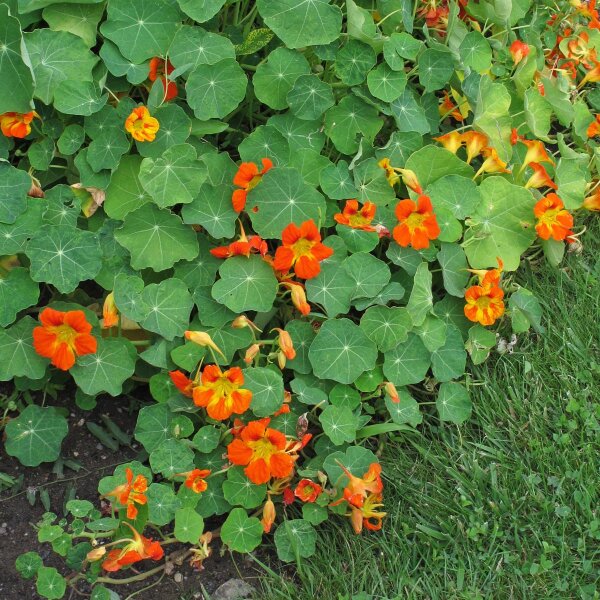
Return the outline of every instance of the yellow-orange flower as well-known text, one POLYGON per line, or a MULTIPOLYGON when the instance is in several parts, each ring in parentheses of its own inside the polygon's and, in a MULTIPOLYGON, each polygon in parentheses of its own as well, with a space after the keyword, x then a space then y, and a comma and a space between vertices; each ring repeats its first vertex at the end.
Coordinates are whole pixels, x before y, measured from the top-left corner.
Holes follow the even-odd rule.
POLYGON ((467 163, 470 164, 472 160, 482 152, 488 145, 489 139, 485 134, 474 131, 470 131, 462 134, 461 137, 462 141, 465 145, 467 153, 467 163))
POLYGON ((469 287, 466 291, 465 296, 466 304, 464 308, 464 314, 470 321, 479 323, 484 326, 489 326, 494 324, 497 319, 501 317, 505 309, 503 300, 504 294, 503 290, 497 285, 478 285, 469 287))
POLYGON ((557 186, 552 180, 544 167, 538 163, 533 162, 528 165, 534 172, 525 184, 525 189, 532 188, 539 189, 537 188, 547 187, 556 190, 557 186))
POLYGON ((292 360, 296 357, 296 352, 294 348, 292 338, 288 332, 280 328, 275 328, 271 331, 278 331, 278 342, 282 352, 284 353, 287 359, 292 360))
POLYGON ((206 477, 210 476, 211 470, 192 469, 194 470, 184 473, 178 474, 178 476, 185 476, 184 486, 196 493, 202 493, 208 489, 208 484, 206 481, 206 477))
POLYGON ((457 131, 453 131, 438 137, 432 138, 436 141, 443 145, 444 148, 454 154, 459 150, 464 142, 463 136, 457 131))
POLYGON ((500 159, 495 149, 491 147, 486 147, 481 150, 484 160, 481 166, 475 175, 477 177, 483 173, 496 173, 501 172, 506 173, 510 173, 510 170, 506 168, 508 164, 501 159, 500 159))
POLYGON ((191 331, 187 330, 184 334, 185 339, 203 347, 207 347, 211 349, 219 354, 224 358, 226 357, 220 348, 219 348, 208 333, 200 331, 191 331))
POLYGON ((353 529, 356 534, 361 534, 363 527, 373 531, 379 531, 382 527, 382 520, 388 514, 377 510, 383 506, 382 499, 382 494, 371 493, 366 498, 361 506, 350 505, 351 511, 349 515, 353 529))
POLYGON ((304 222, 300 227, 291 222, 282 233, 282 239, 283 245, 277 248, 273 264, 274 270, 287 273, 293 266, 297 277, 304 279, 310 279, 316 277, 320 271, 320 262, 333 254, 333 250, 321 243, 321 235, 313 219, 304 222))
POLYGON ((362 477, 358 477, 352 474, 345 466, 338 462, 339 465, 348 479, 349 480, 344 489, 342 498, 333 503, 332 506, 339 504, 345 500, 350 504, 357 507, 361 507, 365 499, 369 493, 380 494, 383 489, 383 483, 381 479, 381 465, 378 463, 372 463, 367 471, 362 477))
POLYGON ((530 50, 529 46, 525 43, 519 40, 515 40, 510 46, 509 49, 515 66, 530 54, 530 50))
POLYGON ((365 202, 363 206, 359 209, 359 204, 357 200, 347 200, 343 212, 334 214, 334 219, 337 223, 348 226, 355 229, 366 231, 375 231, 375 228, 371 224, 376 212, 376 205, 370 202, 365 202))
POLYGON ((395 211, 399 224, 394 228, 393 233, 394 240, 402 247, 412 246, 416 250, 424 249, 429 247, 430 240, 436 239, 439 235, 440 231, 430 198, 425 195, 421 195, 418 199, 417 203, 410 199, 402 200, 397 204, 395 211))
POLYGON ((443 94, 443 98, 438 108, 439 114, 442 119, 448 116, 452 116, 456 121, 460 122, 464 121, 464 117, 461 113, 456 104, 452 100, 448 92, 444 90, 443 94))
POLYGON ((153 142, 160 127, 158 120, 150 115, 149 109, 143 105, 134 109, 125 121, 125 130, 130 133, 135 140, 141 142, 153 142))
POLYGON ((275 505, 269 496, 263 507, 263 512, 261 522, 263 529, 264 533, 269 533, 276 518, 276 512, 275 505))
POLYGON ((586 209, 592 211, 600 211, 600 189, 597 187, 594 193, 584 199, 583 206, 586 209))
POLYGON ((119 319, 119 313, 115 303, 113 291, 107 295, 103 307, 103 320, 102 327, 107 329, 118 325, 119 319))
POLYGON ((587 127, 587 137, 590 138, 600 135, 600 114, 596 114, 593 122, 587 127))
POLYGON ((520 170, 523 170, 528 165, 535 162, 536 163, 546 162, 554 165, 554 161, 550 157, 547 152, 543 143, 538 140, 529 140, 522 137, 518 140, 527 147, 527 151, 523 161, 523 165, 520 170))
POLYGON ((547 240, 551 238, 558 241, 566 239, 571 233, 570 231, 573 226, 573 217, 564 207, 562 200, 555 193, 549 193, 548 195, 540 199, 536 204, 534 208, 534 214, 537 218, 536 231, 541 239, 547 240))
POLYGON ((307 301, 305 290, 303 285, 299 283, 290 281, 283 281, 279 284, 290 290, 292 302, 297 309, 304 316, 308 315, 311 311, 310 305, 307 301))
POLYGON ((143 505, 147 503, 147 498, 145 494, 148 487, 147 479, 143 475, 139 474, 133 480, 133 471, 128 466, 126 469, 126 483, 122 484, 118 486, 110 492, 105 495, 108 497, 114 497, 119 504, 127 508, 127 518, 134 519, 137 517, 138 511, 136 504, 143 505))
POLYGON ((97 349, 97 339, 91 335, 92 325, 87 322, 84 312, 80 310, 63 312, 48 308, 41 310, 39 317, 41 325, 33 329, 33 344, 35 350, 40 356, 51 359, 52 364, 62 370, 69 370, 75 363, 75 357, 95 353, 97 349))
POLYGON ((256 421, 252 421, 245 426, 234 440, 229 444, 227 452, 229 460, 236 465, 246 466, 244 471, 249 479, 256 484, 263 484, 268 482, 272 477, 279 478, 287 477, 292 474, 295 457, 286 452, 287 442, 285 435, 278 431, 268 427, 271 419, 265 418, 256 421))
POLYGON ((31 132, 31 123, 35 117, 40 118, 38 114, 34 111, 26 113, 8 112, 0 115, 0 129, 5 137, 24 138, 31 132))
POLYGON ((298 485, 294 491, 294 495, 303 502, 308 503, 314 503, 323 490, 321 486, 308 479, 305 478, 300 481, 298 485))
POLYGON ((249 408, 252 397, 252 391, 242 388, 244 377, 242 370, 238 367, 232 367, 223 373, 217 365, 207 365, 202 372, 201 385, 194 387, 193 392, 193 401, 197 406, 205 407, 209 416, 216 420, 225 420, 233 414, 242 414, 249 408))

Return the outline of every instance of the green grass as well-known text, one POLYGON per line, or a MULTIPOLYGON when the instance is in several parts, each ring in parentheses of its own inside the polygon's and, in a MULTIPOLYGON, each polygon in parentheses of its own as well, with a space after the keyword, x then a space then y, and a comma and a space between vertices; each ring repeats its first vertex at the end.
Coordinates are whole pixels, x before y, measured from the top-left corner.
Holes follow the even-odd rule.
POLYGON ((600 338, 600 288, 599 229, 597 225, 583 238, 589 246, 582 256, 570 256, 560 271, 541 266, 536 273, 525 267, 519 281, 534 292, 543 304, 546 335, 521 336, 514 354, 493 357, 473 374, 474 415, 469 424, 459 428, 437 423, 433 415, 426 418, 418 433, 401 435, 387 445, 382 457, 385 473, 385 499, 388 516, 382 532, 353 536, 349 523, 340 522, 320 528, 317 555, 299 565, 262 579, 261 600, 330 600, 413 599, 536 599, 599 598, 600 534, 599 498, 600 338))

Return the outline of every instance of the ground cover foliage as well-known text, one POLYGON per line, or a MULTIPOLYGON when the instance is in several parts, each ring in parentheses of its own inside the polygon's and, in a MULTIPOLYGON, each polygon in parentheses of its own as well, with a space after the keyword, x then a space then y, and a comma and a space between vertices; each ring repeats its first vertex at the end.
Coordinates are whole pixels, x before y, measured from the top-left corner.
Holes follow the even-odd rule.
POLYGON ((233 552, 250 553, 264 541, 273 542, 279 560, 299 565, 317 551, 317 527, 331 519, 358 533, 385 528, 384 480, 379 455, 389 439, 413 435, 425 420, 453 426, 468 422, 473 409, 474 370, 493 353, 513 351, 516 336, 549 334, 542 299, 513 275, 524 262, 540 271, 560 268, 567 252, 578 256, 589 213, 600 210, 596 156, 600 22, 593 2, 443 2, 291 0, 118 0, 60 3, 49 0, 15 0, 0 4, 0 72, 9 92, 0 98, 0 381, 13 381, 20 396, 4 410, 5 451, 30 468, 58 459, 69 422, 57 392, 73 382, 79 407, 92 408, 100 397, 141 393, 152 397, 140 410, 134 434, 147 459, 123 464, 97 485, 105 507, 73 498, 65 518, 49 513, 37 527, 39 538, 66 560, 63 573, 32 552, 20 557, 16 568, 47 598, 63 598, 68 588, 93 585, 92 598, 108 598, 118 579, 106 575, 145 560, 139 580, 160 570, 169 543, 187 544, 183 554, 199 570, 217 536, 233 552), (32 391, 43 391, 44 404, 30 401, 32 391))

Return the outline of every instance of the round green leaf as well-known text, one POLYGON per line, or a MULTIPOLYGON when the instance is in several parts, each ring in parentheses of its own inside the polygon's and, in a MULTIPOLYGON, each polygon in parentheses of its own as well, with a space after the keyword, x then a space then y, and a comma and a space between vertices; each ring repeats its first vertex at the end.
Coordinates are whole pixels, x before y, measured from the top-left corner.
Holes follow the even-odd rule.
POLYGON ((39 296, 39 288, 38 284, 32 281, 27 270, 23 268, 13 268, 5 278, 0 278, 0 327, 5 327, 14 322, 18 312, 37 303, 39 296))
POLYGON ((43 563, 42 559, 37 552, 28 552, 18 556, 15 562, 15 567, 19 574, 25 579, 30 579, 36 575, 43 563))
POLYGON ((123 56, 116 45, 111 42, 106 38, 99 52, 100 57, 110 73, 118 77, 126 76, 127 80, 133 85, 137 85, 143 82, 148 77, 148 67, 147 63, 139 64, 135 64, 123 56))
POLYGON ((381 306, 375 306, 368 309, 361 318, 360 326, 370 340, 376 343, 380 351, 385 353, 393 349, 400 343, 406 341, 408 334, 412 327, 412 320, 406 308, 381 306))
POLYGON ((26 316, 11 327, 4 329, 0 329, 0 381, 8 381, 14 378, 23 376, 35 380, 42 378, 45 374, 48 361, 37 354, 33 346, 32 330, 39 324, 30 317, 26 316))
POLYGON ((375 51, 368 45, 357 40, 351 39, 336 53, 335 66, 336 73, 345 85, 357 85, 363 83, 368 73, 375 65, 377 61, 375 51))
POLYGON ((367 253, 357 253, 349 256, 343 263, 343 267, 351 278, 355 281, 356 287, 354 294, 354 298, 371 297, 376 296, 390 280, 391 274, 389 268, 386 263, 367 253))
POLYGON ((470 276, 467 270, 468 266, 465 253, 462 247, 456 244, 442 244, 437 256, 438 261, 442 269, 443 280, 446 291, 450 294, 461 298, 464 297, 465 288, 470 276))
POLYGON ((278 558, 285 562, 299 561, 300 557, 307 558, 311 556, 315 553, 316 545, 316 533, 311 523, 304 519, 295 519, 291 520, 286 520, 277 527, 274 538, 277 551, 278 558))
POLYGON ((397 402, 393 402, 390 397, 386 395, 385 402, 386 407, 394 423, 401 424, 409 423, 411 426, 415 427, 423 421, 423 417, 420 411, 419 405, 405 389, 398 389, 398 395, 401 401, 397 402))
POLYGON ((318 276, 307 281, 306 286, 307 298, 309 302, 317 304, 323 307, 329 317, 334 317, 340 314, 344 314, 349 311, 351 302, 356 289, 356 282, 348 273, 345 269, 341 268, 338 264, 324 263, 318 276))
POLYGON ((232 506, 238 505, 248 509, 255 508, 261 504, 265 498, 267 487, 265 484, 261 485, 252 484, 246 476, 242 467, 231 467, 227 473, 227 479, 223 484, 223 490, 225 498, 232 506))
POLYGON ((286 366, 292 369, 298 373, 302 373, 306 374, 311 372, 312 370, 308 356, 309 349, 316 334, 309 322, 297 320, 293 320, 286 323, 285 330, 290 334, 296 353, 296 358, 287 361, 286 366))
POLYGON ((332 6, 329 0, 313 0, 302 2, 295 0, 257 0, 258 9, 266 24, 284 43, 289 48, 299 48, 321 44, 328 44, 336 40, 341 30, 342 18, 341 9, 337 6, 332 6))
POLYGON ((85 132, 82 126, 74 123, 66 126, 57 141, 57 145, 60 152, 65 155, 73 155, 81 146, 85 138, 85 132))
POLYGON ((85 394, 93 395, 105 392, 117 397, 121 392, 123 383, 135 372, 135 355, 133 356, 127 342, 116 338, 100 338, 98 342, 98 348, 96 353, 79 357, 77 363, 70 371, 75 381, 85 394))
POLYGON ((277 168, 269 171, 263 178, 259 185, 251 191, 248 197, 249 204, 248 209, 255 231, 264 238, 280 238, 284 228, 291 223, 298 225, 307 220, 312 219, 317 223, 325 213, 326 208, 324 197, 316 190, 305 183, 301 175, 297 170, 288 168, 277 168), (254 212, 255 207, 258 211, 254 212))
POLYGON ((491 66, 492 52, 490 45, 483 35, 475 30, 467 34, 463 39, 459 48, 459 52, 462 63, 467 66, 478 72, 486 71, 491 66))
POLYGON ((172 437, 171 430, 172 414, 168 406, 161 404, 156 404, 141 408, 137 420, 134 435, 135 439, 143 445, 145 450, 149 453, 153 452, 164 441, 172 437))
POLYGON ((424 379, 431 363, 431 359, 430 354, 418 335, 409 332, 407 341, 401 343, 393 349, 385 354, 383 371, 386 378, 397 386, 401 387, 406 385, 419 383, 424 379))
POLYGON ((448 324, 443 320, 434 315, 428 314, 424 321, 419 327, 416 332, 420 337, 429 352, 433 352, 444 346, 446 340, 448 324))
POLYGON ((326 83, 321 81, 316 75, 300 75, 296 80, 292 88, 287 95, 287 101, 293 114, 300 119, 311 120, 318 119, 324 112, 335 104, 332 87, 326 83))
POLYGON ((307 60, 300 52, 280 47, 272 51, 268 56, 267 60, 259 65, 253 78, 254 91, 259 101, 276 110, 281 110, 287 107, 287 96, 297 79, 302 75, 309 75, 310 67, 307 60))
POLYGON ((470 417, 472 409, 472 404, 467 390, 462 384, 454 382, 448 382, 441 384, 436 402, 436 406, 441 420, 451 422, 457 424, 461 424, 470 417))
POLYGON ((169 486, 162 484, 152 483, 148 488, 146 493, 148 501, 148 515, 149 521, 156 525, 161 526, 167 525, 173 521, 176 511, 180 508, 181 504, 180 500, 176 497, 173 489, 169 486))
POLYGON ((443 88, 449 81, 454 71, 454 65, 451 52, 447 50, 443 50, 428 48, 418 57, 418 65, 419 81, 425 88, 426 92, 437 90, 443 88))
POLYGON ((416 39, 408 33, 404 32, 394 32, 384 44, 383 50, 385 59, 391 68, 398 70, 402 70, 404 66, 403 59, 415 61, 419 52, 424 45, 422 41, 416 39))
MULTIPOLYGON (((419 182, 424 189, 428 191, 430 185, 436 181, 447 175, 461 176, 471 179, 474 174, 472 167, 471 167, 449 151, 438 146, 428 145, 413 153, 406 162, 405 168, 415 172, 419 182)), ((452 193, 449 186, 440 188, 447 193, 452 193)))
POLYGON ((162 208, 181 203, 190 203, 198 193, 207 176, 206 166, 197 160, 196 150, 190 144, 180 144, 168 148, 159 159, 146 158, 142 161, 139 174, 139 179, 144 189, 150 194, 157 205, 162 208))
POLYGON ((377 349, 375 345, 358 326, 348 319, 344 318, 337 320, 328 320, 321 327, 309 350, 309 357, 315 376, 324 379, 331 379, 340 383, 351 383, 360 376, 363 372, 374 368, 377 357, 377 349))
MULTIPOLYGON (((205 30, 197 26, 184 25, 177 32, 169 51, 169 59, 176 68, 181 68, 190 65, 192 69, 201 64, 215 64, 226 58, 234 59, 236 55, 234 47, 230 40, 223 36, 205 30)), ((190 0, 196 4, 198 0, 190 0)))
POLYGON ((14 167, 7 162, 3 161, 0 164, 0 223, 14 224, 21 214, 25 212, 27 208, 27 195, 32 183, 31 178, 26 171, 14 167))
POLYGON ((344 473, 340 465, 342 465, 355 476, 362 477, 368 470, 371 464, 379 462, 375 454, 370 450, 361 446, 350 446, 344 452, 340 451, 334 452, 328 455, 323 462, 323 467, 329 478, 331 484, 338 489, 342 489, 348 481, 347 477, 344 473))
POLYGON ((38 569, 36 580, 36 590, 39 595, 50 600, 57 600, 62 599, 66 591, 66 579, 53 567, 47 567, 43 566, 38 569))
POLYGON ((246 511, 242 508, 234 508, 230 512, 221 529, 221 540, 232 550, 244 553, 250 552, 256 548, 261 542, 263 532, 263 528, 258 518, 254 517, 248 517, 246 511))
POLYGON ((98 237, 93 233, 68 226, 54 226, 46 225, 41 227, 29 242, 26 248, 26 253, 31 262, 30 271, 33 280, 54 285, 61 293, 69 293, 75 290, 81 281, 94 279, 102 267, 98 237))
POLYGON ((482 198, 478 186, 469 178, 457 175, 452 174, 441 177, 427 186, 427 193, 430 197, 435 211, 441 208, 449 209, 456 219, 462 220, 472 215, 476 210, 481 202, 482 198))
POLYGON ((420 134, 424 134, 429 132, 431 128, 424 110, 422 106, 418 103, 412 90, 406 88, 403 93, 389 105, 399 132, 416 132, 420 134))
POLYGON ((209 453, 215 450, 218 446, 220 440, 221 434, 220 430, 215 427, 210 425, 207 425, 200 428, 194 436, 192 440, 194 447, 200 452, 205 453, 209 453))
POLYGON ((265 417, 273 415, 283 404, 284 393, 283 381, 281 374, 271 369, 258 367, 256 368, 248 368, 244 370, 244 387, 248 389, 252 392, 251 410, 257 417, 265 417))
MULTIPOLYGON (((152 116, 156 118, 160 123, 160 127, 153 142, 149 143, 145 142, 136 142, 136 146, 140 156, 147 157, 157 158, 166 156, 166 151, 174 146, 183 145, 189 137, 191 130, 191 120, 180 106, 170 103, 161 106, 154 111, 152 116)), ((178 158, 186 154, 187 148, 181 148, 173 155, 178 158)))
POLYGON ((114 232, 116 240, 132 254, 131 266, 137 270, 149 267, 158 272, 171 267, 179 260, 191 260, 197 256, 199 249, 196 236, 192 228, 184 225, 179 217, 166 210, 161 210, 153 204, 147 204, 126 215, 123 226, 114 232))
POLYGON ((194 453, 189 447, 179 440, 173 439, 167 439, 159 444, 150 454, 150 462, 153 472, 160 473, 165 477, 171 477, 175 474, 185 472, 193 468, 194 453))
POLYGON ((329 198, 337 200, 344 200, 350 198, 354 198, 358 196, 358 192, 355 187, 346 161, 339 161, 337 164, 328 166, 320 172, 320 186, 323 191, 329 198))
POLYGON ((407 77, 404 71, 395 71, 384 62, 375 69, 369 72, 367 79, 369 90, 373 96, 385 102, 391 102, 399 98, 406 86, 407 82, 407 77))
POLYGON ((138 156, 134 155, 129 155, 122 158, 118 167, 113 174, 109 185, 106 191, 106 197, 103 207, 107 215, 112 218, 122 220, 129 213, 137 209, 151 200, 151 196, 142 186, 139 179, 140 166, 143 160, 138 156))
POLYGON ((188 507, 178 509, 175 513, 175 521, 174 534, 177 540, 183 543, 198 544, 204 529, 204 521, 201 515, 195 509, 188 507))
POLYGON ((251 310, 266 312, 272 308, 277 289, 277 281, 271 267, 258 256, 253 255, 249 257, 238 256, 225 260, 219 270, 220 278, 214 285, 212 289, 212 295, 214 299, 236 313, 241 313, 251 310))
POLYGON ((63 3, 46 7, 43 12, 43 17, 53 31, 68 31, 80 37, 86 44, 90 48, 96 44, 97 27, 105 7, 101 4, 66 4, 63 3))
POLYGON ((239 214, 233 210, 232 201, 232 187, 226 184, 215 186, 206 183, 200 189, 198 194, 191 203, 184 206, 181 214, 185 224, 201 224, 211 236, 218 239, 223 238, 231 239, 235 234, 236 221, 239 214))
POLYGON ((54 92, 54 106, 56 110, 69 115, 79 115, 88 116, 97 112, 103 108, 108 99, 108 93, 100 95, 100 89, 94 82, 67 79, 62 81, 56 85, 54 92))
POLYGON ((433 305, 432 282, 432 275, 428 268, 427 262, 421 262, 418 267, 414 276, 413 288, 407 305, 407 309, 411 317, 414 324, 418 326, 422 324, 426 316, 431 310, 433 305))
POLYGON ((462 376, 465 370, 467 353, 466 353, 462 336, 459 330, 453 326, 448 326, 445 344, 431 353, 432 369, 434 375, 438 381, 446 382, 462 376))
POLYGON ((179 6, 183 12, 196 21, 201 23, 209 20, 216 15, 223 6, 226 0, 178 0, 179 6))
POLYGON ((245 73, 236 61, 232 59, 225 59, 213 65, 198 65, 189 76, 186 85, 186 89, 189 106, 193 109, 196 117, 204 121, 214 118, 222 118, 234 110, 242 101, 246 95, 247 79, 245 73))
POLYGON ((345 406, 335 406, 331 405, 326 407, 319 416, 319 420, 323 426, 323 430, 335 445, 341 445, 346 442, 351 442, 355 440, 358 427, 358 419, 351 409, 345 406))
POLYGON ((9 420, 5 428, 6 438, 5 449, 8 455, 16 457, 24 466, 36 467, 43 462, 53 462, 58 458, 62 442, 68 432, 67 420, 52 407, 42 407, 35 405, 29 405, 16 418, 9 420))

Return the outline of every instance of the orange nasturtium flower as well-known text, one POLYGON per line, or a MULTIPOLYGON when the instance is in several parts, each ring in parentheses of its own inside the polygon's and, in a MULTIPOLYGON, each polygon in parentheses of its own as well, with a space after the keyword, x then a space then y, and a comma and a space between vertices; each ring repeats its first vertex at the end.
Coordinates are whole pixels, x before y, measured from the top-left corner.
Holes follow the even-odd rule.
MULTIPOLYGON (((463 135, 457 131, 453 131, 438 137, 432 138, 436 141, 443 145, 444 148, 454 154, 460 149, 465 140, 464 141, 463 135)), ((487 145, 487 139, 486 142, 487 145)))
POLYGON ((111 550, 102 564, 103 569, 110 572, 114 572, 119 571, 122 567, 127 566, 148 558, 157 561, 163 558, 164 554, 164 550, 158 541, 154 541, 141 535, 128 523, 123 523, 132 530, 133 535, 133 539, 121 540, 129 542, 123 548, 111 550))
POLYGON ((176 474, 179 476, 185 476, 186 478, 184 482, 185 487, 189 488, 194 492, 200 494, 208 489, 208 484, 205 479, 210 475, 211 471, 198 469, 197 468, 188 472, 176 474))
POLYGON ((97 349, 97 339, 91 335, 92 325, 87 322, 84 311, 79 310, 63 312, 46 307, 39 315, 41 325, 33 329, 33 342, 34 348, 39 355, 50 359, 53 365, 62 370, 69 370, 75 363, 75 357, 95 353, 97 349))
POLYGON ((107 329, 118 325, 119 319, 119 313, 115 303, 113 291, 107 295, 103 307, 103 320, 102 327, 107 329))
POLYGON ((24 138, 31 132, 31 123, 35 117, 40 118, 38 114, 34 111, 26 113, 8 112, 0 114, 0 129, 5 137, 24 138))
POLYGON ((470 321, 479 323, 484 326, 493 325, 497 319, 501 317, 504 312, 503 291, 498 285, 478 285, 472 286, 466 290, 465 295, 466 304, 464 308, 464 314, 470 321))
POLYGON ((193 401, 197 406, 205 407, 209 416, 214 419, 221 421, 227 419, 233 414, 242 414, 249 408, 252 397, 252 391, 243 388, 244 376, 240 367, 232 367, 224 372, 216 365, 207 365, 202 372, 201 384, 193 388, 193 401))
POLYGON ((588 126, 587 131, 587 137, 590 138, 600 135, 600 114, 596 114, 595 117, 594 121, 588 126))
POLYGON ((439 235, 440 231, 430 198, 425 195, 420 195, 416 203, 410 199, 401 200, 396 206, 395 213, 399 223, 393 230, 393 236, 395 240, 400 246, 405 247, 410 245, 416 250, 428 248, 430 240, 436 239, 439 235))
POLYGON ((519 64, 519 62, 528 56, 530 52, 530 47, 525 43, 519 40, 515 40, 509 47, 509 51, 512 57, 515 66, 519 64))
POLYGON ((273 162, 267 158, 260 159, 264 168, 259 171, 259 167, 254 162, 246 162, 241 164, 233 180, 234 185, 241 189, 233 191, 232 201, 233 209, 237 212, 243 211, 245 207, 247 199, 247 194, 259 184, 262 178, 273 166, 273 162))
POLYGON ((382 494, 372 493, 366 497, 361 507, 350 505, 351 513, 349 514, 352 526, 356 534, 361 534, 363 526, 372 531, 379 531, 382 527, 382 520, 388 514, 377 510, 383 506, 382 499, 382 494))
POLYGON ((444 90, 444 95, 443 99, 438 108, 439 113, 441 118, 446 118, 444 117, 450 116, 459 122, 464 121, 465 117, 461 113, 459 109, 456 104, 452 101, 448 92, 444 90))
POLYGON ((344 466, 338 462, 339 465, 349 480, 344 489, 342 498, 333 503, 332 506, 339 504, 345 500, 352 505, 360 508, 369 493, 380 494, 383 489, 383 483, 381 479, 381 465, 378 463, 372 463, 367 471, 361 478, 354 475, 344 466))
POLYGON ((246 466, 244 471, 249 479, 256 484, 265 484, 273 477, 278 478, 288 477, 292 474, 295 457, 286 452, 287 442, 285 435, 281 432, 268 427, 271 418, 265 418, 256 421, 252 421, 245 426, 237 437, 229 444, 227 452, 229 460, 236 465, 246 466))
POLYGON ((488 145, 489 139, 485 134, 475 131, 467 131, 460 136, 465 145, 467 153, 467 163, 470 164, 472 160, 482 152, 488 145))
POLYGON ((178 370, 169 371, 169 375, 173 383, 178 390, 183 394, 188 397, 192 398, 193 392, 194 382, 190 379, 182 372, 178 370))
POLYGON ((290 290, 292 302, 302 315, 307 316, 311 311, 310 305, 307 301, 305 290, 303 285, 297 282, 283 281, 279 284, 290 290))
POLYGON ((484 160, 481 166, 473 178, 479 177, 478 176, 483 173, 496 173, 500 172, 507 173, 512 172, 506 168, 507 163, 500 159, 495 149, 491 147, 484 147, 481 151, 484 160))
POLYGON ((549 187, 555 190, 559 188, 552 180, 544 167, 539 163, 533 162, 528 165, 534 172, 525 184, 525 189, 532 188, 536 188, 549 187))
POLYGON ((376 230, 371 224, 376 212, 376 205, 370 202, 365 202, 361 209, 359 206, 358 200, 347 200, 343 211, 334 215, 334 219, 337 223, 351 227, 351 228, 371 232, 376 230))
POLYGON ((553 159, 548 154, 543 143, 538 140, 529 140, 522 137, 518 140, 527 147, 527 151, 523 161, 522 170, 528 165, 535 163, 547 162, 553 165, 555 164, 553 159))
POLYGON ((322 491, 322 487, 309 479, 305 478, 300 481, 295 490, 294 495, 302 501, 306 503, 314 503, 322 491))
POLYGON ((186 330, 184 334, 185 339, 203 347, 207 347, 221 355, 224 359, 226 357, 220 348, 219 348, 208 333, 201 331, 194 331, 186 330))
POLYGON ((585 198, 583 204, 583 208, 584 208, 590 211, 600 211, 600 188, 596 188, 594 192, 590 195, 585 198))
POLYGON ((131 519, 135 519, 138 513, 137 504, 143 505, 147 503, 146 491, 148 487, 148 481, 143 475, 139 474, 133 480, 133 471, 128 466, 126 469, 126 483, 122 484, 118 486, 110 492, 105 495, 108 497, 114 497, 120 505, 127 507, 127 518, 131 519))
POLYGON ((243 227, 240 223, 240 238, 226 246, 217 247, 210 250, 211 254, 216 257, 225 259, 234 256, 242 256, 249 257, 251 253, 259 253, 264 257, 268 250, 267 243, 258 235, 247 237, 243 227))
POLYGON ((280 328, 275 328, 271 331, 278 331, 278 342, 282 352, 284 353, 287 359, 292 360, 296 357, 296 353, 291 336, 288 332, 280 328))
POLYGON ((274 502, 271 499, 270 494, 267 500, 264 505, 261 523, 263 527, 263 531, 266 533, 269 533, 276 518, 276 510, 274 502))
POLYGON ((173 81, 169 80, 168 76, 174 71, 174 68, 170 61, 159 57, 155 57, 150 60, 148 79, 153 82, 160 78, 162 82, 164 90, 164 98, 166 102, 178 96, 178 89, 176 83, 173 81))
POLYGON ((287 272, 293 267, 296 276, 303 279, 310 279, 316 277, 320 271, 320 262, 333 254, 333 250, 321 243, 321 235, 315 223, 312 219, 302 223, 300 227, 291 222, 283 231, 282 236, 283 245, 277 248, 273 264, 274 270, 282 272, 287 272))
POLYGON ((125 122, 125 130, 130 133, 135 140, 141 142, 153 142, 160 127, 158 120, 150 115, 148 108, 144 106, 135 107, 125 122))
POLYGON ((540 238, 546 240, 552 238, 558 241, 566 239, 572 232, 570 231, 573 225, 573 217, 564 207, 562 200, 555 193, 549 193, 548 195, 540 199, 536 204, 534 208, 534 214, 537 219, 537 223, 535 227, 537 233, 540 238))

